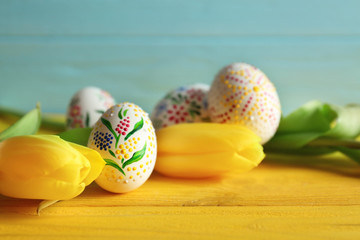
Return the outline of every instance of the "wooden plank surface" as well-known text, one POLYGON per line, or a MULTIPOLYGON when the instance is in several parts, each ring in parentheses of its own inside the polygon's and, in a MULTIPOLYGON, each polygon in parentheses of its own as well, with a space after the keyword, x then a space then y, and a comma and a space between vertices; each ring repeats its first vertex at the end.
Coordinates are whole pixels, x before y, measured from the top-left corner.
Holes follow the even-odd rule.
MULTIPOLYGON (((230 174, 224 178, 217 178, 198 180, 169 178, 155 172, 145 184, 135 191, 124 194, 115 194, 107 192, 93 183, 79 196, 70 200, 60 202, 42 211, 40 216, 35 215, 39 200, 16 199, 0 196, 0 239, 109 239, 120 238, 143 239, 245 239, 253 238, 260 239, 358 239, 360 235, 360 169, 357 164, 336 154, 330 156, 316 157, 294 157, 269 155, 260 166, 250 172, 238 175, 230 174)), ((0 130, 9 125, 9 118, 0 122, 0 130)), ((42 129, 42 133, 51 133, 51 131, 42 129)))
MULTIPOLYGON (((103 190, 95 184, 88 187, 81 197, 58 204, 70 207, 84 206, 102 206, 106 207, 117 206, 235 206, 342 206, 360 205, 360 187, 359 180, 360 168, 356 164, 335 158, 306 158, 289 161, 267 158, 261 165, 253 171, 236 176, 231 176, 221 179, 215 179, 195 180, 170 178, 154 173, 149 181, 138 190, 125 194, 113 194, 103 190)), ((16 206, 28 201, 16 200, 2 197, 2 203, 9 206, 16 206)))
POLYGON ((166 178, 155 173, 146 184, 136 191, 125 194, 109 194, 93 183, 81 196, 71 200, 61 202, 43 211, 40 216, 36 216, 37 200, 23 200, 0 197, 0 235, 2 239, 100 239, 110 239, 124 237, 135 239, 210 239, 235 239, 253 237, 261 239, 358 239, 360 235, 360 205, 359 168, 345 164, 337 165, 333 162, 312 165, 291 163, 278 165, 277 160, 267 161, 251 172, 238 176, 219 180, 186 180, 166 178))
POLYGON ((255 207, 164 207, 120 207, 70 208, 59 210, 53 208, 41 217, 21 216, 15 214, 1 215, 0 219, 6 223, 0 225, 1 239, 113 239, 117 238, 140 239, 355 239, 359 239, 359 207, 338 206, 324 207, 301 207, 297 206, 281 207, 265 207, 257 206, 255 207))

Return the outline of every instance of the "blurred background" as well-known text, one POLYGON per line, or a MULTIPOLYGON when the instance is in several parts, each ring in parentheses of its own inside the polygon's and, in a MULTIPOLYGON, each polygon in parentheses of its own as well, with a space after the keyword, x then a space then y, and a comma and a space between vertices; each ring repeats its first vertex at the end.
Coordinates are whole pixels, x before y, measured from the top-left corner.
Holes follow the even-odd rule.
POLYGON ((309 100, 316 99, 337 104, 360 102, 360 0, 309 0, 297 1, 275 0, 196 0, 192 1, 176 0, 85 0, 67 1, 45 0, 0 0, 0 105, 29 111, 40 100, 44 112, 64 113, 73 94, 85 86, 97 86, 110 92, 118 102, 131 101, 150 112, 157 102, 171 89, 195 83, 211 83, 215 74, 224 66, 233 62, 247 62, 261 69, 277 87, 284 113, 288 113, 309 100))

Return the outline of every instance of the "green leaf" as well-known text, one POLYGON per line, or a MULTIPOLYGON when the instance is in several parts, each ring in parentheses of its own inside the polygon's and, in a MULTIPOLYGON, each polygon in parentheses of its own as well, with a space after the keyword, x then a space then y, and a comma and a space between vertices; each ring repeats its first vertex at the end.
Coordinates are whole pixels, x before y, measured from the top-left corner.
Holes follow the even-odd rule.
POLYGON ((336 119, 337 115, 335 111, 328 104, 324 104, 318 101, 313 101, 304 105, 286 117, 281 119, 280 124, 275 136, 265 146, 266 148, 270 149, 296 149, 300 148, 304 146, 309 142, 321 136, 331 129, 332 122, 336 119))
POLYGON ((353 104, 349 105, 344 106, 346 107, 341 107, 333 105, 330 106, 337 112, 337 118, 335 123, 334 121, 335 126, 328 131, 324 136, 326 136, 332 138, 347 139, 351 139, 355 138, 360 135, 360 104, 353 104))
POLYGON ((145 154, 146 150, 146 145, 147 145, 145 141, 144 147, 139 151, 134 153, 132 157, 128 160, 123 163, 122 168, 124 168, 129 165, 136 162, 141 160, 145 154))
POLYGON ((102 122, 109 130, 111 132, 116 139, 116 135, 117 136, 115 132, 112 128, 112 126, 110 122, 104 118, 100 118, 102 122))
POLYGON ((141 120, 135 124, 133 130, 127 134, 124 140, 126 141, 131 135, 132 137, 132 135, 143 127, 143 118, 141 118, 141 120))
POLYGON ((113 167, 118 170, 124 175, 126 175, 122 168, 113 160, 109 159, 104 159, 106 163, 106 165, 112 166, 113 167))
POLYGON ((42 116, 41 123, 41 127, 47 128, 52 130, 60 132, 65 131, 66 127, 66 126, 65 122, 59 120, 51 116, 42 116))
POLYGON ((265 152, 283 153, 290 154, 310 154, 314 155, 334 152, 339 151, 356 161, 360 162, 359 158, 360 152, 360 143, 353 139, 360 135, 360 105, 349 105, 342 107, 319 102, 320 101, 313 101, 304 105, 287 116, 282 118, 277 132, 273 138, 264 146, 265 152))
POLYGON ((108 150, 111 155, 116 158, 116 157, 113 151, 109 150, 108 150))
POLYGON ((121 119, 123 119, 122 112, 123 108, 122 107, 118 113, 118 117, 121 119))
POLYGON ((40 107, 38 104, 37 107, 26 114, 22 117, 16 122, 6 129, 0 133, 0 141, 2 141, 8 138, 15 137, 15 136, 30 135, 35 134, 38 130, 40 126, 41 122, 41 112, 40 107))
POLYGON ((75 143, 80 145, 87 146, 88 140, 89 139, 92 128, 75 128, 58 134, 60 137, 61 138, 67 141, 75 143))
POLYGON ((360 164, 360 149, 351 149, 344 147, 336 147, 336 149, 348 157, 352 159, 358 163, 360 164))
POLYGON ((349 148, 360 149, 360 142, 355 140, 345 139, 335 139, 323 137, 315 140, 314 140, 307 144, 307 146, 318 147, 325 147, 323 146, 330 147, 342 147, 349 148))
POLYGON ((125 117, 128 111, 128 109, 126 109, 123 114, 124 118, 125 117))

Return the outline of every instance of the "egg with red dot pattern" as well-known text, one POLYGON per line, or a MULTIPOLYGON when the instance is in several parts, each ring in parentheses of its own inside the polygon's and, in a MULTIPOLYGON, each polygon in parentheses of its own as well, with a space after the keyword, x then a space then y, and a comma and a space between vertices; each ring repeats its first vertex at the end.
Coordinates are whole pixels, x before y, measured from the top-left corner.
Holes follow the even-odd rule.
POLYGON ((212 84, 208 94, 209 114, 212 122, 238 124, 244 125, 251 129, 262 139, 261 142, 263 144, 270 140, 278 128, 281 116, 281 107, 277 91, 266 75, 259 69, 246 63, 233 63, 223 68, 216 76, 212 84))
POLYGON ((144 184, 151 174, 155 165, 157 150, 157 145, 155 131, 151 121, 147 113, 138 106, 132 103, 125 102, 120 104, 114 105, 105 112, 96 123, 90 135, 88 143, 88 147, 97 150, 105 161, 106 164, 100 176, 96 179, 96 183, 102 188, 111 192, 122 193, 131 191, 139 187, 144 184))
POLYGON ((205 84, 198 83, 193 85, 180 87, 167 93, 165 97, 158 102, 151 114, 151 119, 154 125, 155 129, 158 129, 176 124, 183 123, 204 122, 208 122, 209 118, 207 108, 208 107, 207 100, 207 94, 209 90, 209 86, 205 84))

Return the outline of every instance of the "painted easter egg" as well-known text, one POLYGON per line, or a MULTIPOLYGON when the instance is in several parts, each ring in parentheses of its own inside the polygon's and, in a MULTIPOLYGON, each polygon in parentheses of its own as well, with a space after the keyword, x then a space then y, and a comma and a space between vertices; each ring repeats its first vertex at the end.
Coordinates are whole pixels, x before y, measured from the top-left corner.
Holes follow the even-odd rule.
POLYGON ((281 114, 281 108, 279 98, 275 88, 266 75, 262 71, 255 67, 245 63, 234 63, 222 68, 215 78, 212 84, 208 94, 209 112, 211 121, 219 123, 228 123, 245 125, 255 132, 262 140, 262 144, 266 143, 275 133, 279 125, 281 114))
POLYGON ((176 124, 183 123, 188 123, 209 121, 208 111, 207 96, 210 87, 205 84, 195 84, 193 85, 181 87, 171 91, 162 99, 158 102, 151 114, 151 119, 154 125, 155 129, 158 129, 176 124))
POLYGON ((106 91, 96 87, 87 87, 82 89, 75 93, 71 100, 67 110, 66 119, 66 128, 69 129, 77 128, 92 127, 98 120, 101 115, 109 108, 115 104, 113 97, 106 91))
POLYGON ((90 135, 88 143, 88 147, 97 150, 105 160, 106 164, 102 172, 96 181, 99 186, 108 191, 118 193, 122 193, 131 191, 141 186, 149 177, 153 171, 156 159, 157 149, 157 145, 155 131, 149 118, 147 113, 143 111, 140 107, 132 103, 126 103, 128 102, 115 105, 107 110, 96 123, 90 135))

